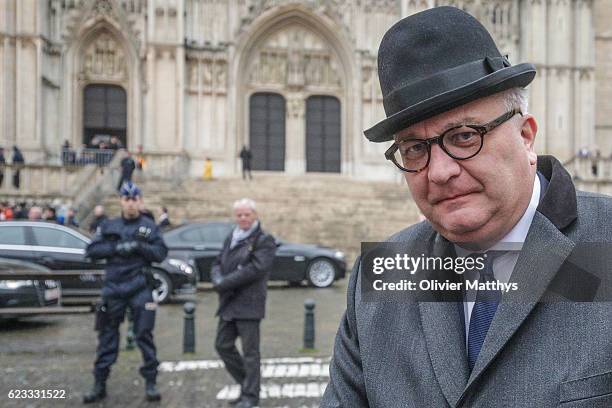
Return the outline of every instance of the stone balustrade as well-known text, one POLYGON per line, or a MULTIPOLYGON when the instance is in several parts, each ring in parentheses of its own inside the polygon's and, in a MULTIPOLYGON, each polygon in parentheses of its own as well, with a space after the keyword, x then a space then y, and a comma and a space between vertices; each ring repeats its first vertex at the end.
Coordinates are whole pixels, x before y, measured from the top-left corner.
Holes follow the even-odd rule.
POLYGON ((68 198, 72 197, 79 188, 86 183, 90 182, 91 178, 99 171, 96 165, 78 166, 53 165, 49 164, 35 164, 17 165, 7 164, 0 167, 4 175, 2 184, 0 187, 0 196, 5 197, 41 197, 68 198), (19 173, 19 189, 14 185, 14 177, 19 173))

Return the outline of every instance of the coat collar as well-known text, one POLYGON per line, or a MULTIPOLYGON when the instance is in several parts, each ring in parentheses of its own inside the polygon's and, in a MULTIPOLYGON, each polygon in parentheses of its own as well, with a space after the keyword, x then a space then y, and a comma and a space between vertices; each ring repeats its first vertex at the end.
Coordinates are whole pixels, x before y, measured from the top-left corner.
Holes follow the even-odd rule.
POLYGON ((577 206, 576 191, 570 175, 558 160, 551 155, 538 156, 537 166, 538 172, 544 177, 547 182, 548 186, 542 186, 541 199, 537 210, 543 215, 559 230, 563 230, 571 224, 577 219, 577 206))
POLYGON ((252 246, 263 232, 261 225, 259 221, 256 227, 248 236, 241 240, 237 242, 235 246, 231 248, 231 244, 234 230, 229 234, 224 243, 222 252, 229 252, 241 248, 246 244, 248 244, 252 246))

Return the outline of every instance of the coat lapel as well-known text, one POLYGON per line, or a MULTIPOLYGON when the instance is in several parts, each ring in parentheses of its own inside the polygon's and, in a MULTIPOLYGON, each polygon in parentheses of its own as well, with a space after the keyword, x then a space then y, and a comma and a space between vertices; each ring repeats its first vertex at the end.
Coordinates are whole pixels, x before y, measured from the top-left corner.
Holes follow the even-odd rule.
POLYGON ((536 212, 524 245, 511 277, 511 282, 517 282, 518 290, 509 292, 505 294, 492 322, 475 366, 469 378, 464 395, 468 393, 470 389, 518 329, 522 323, 534 308, 561 266, 572 251, 574 243, 564 235, 546 218, 541 214, 536 212))
POLYGON ((518 290, 505 293, 492 322, 475 366, 470 375, 462 399, 468 394, 478 379, 511 338, 534 308, 575 246, 574 242, 564 235, 562 231, 573 223, 577 217, 576 192, 570 176, 558 161, 550 156, 539 156, 538 161, 538 172, 546 179, 541 194, 540 203, 534 217, 520 255, 509 281, 518 283, 518 290))
MULTIPOLYGON (((444 395, 450 405, 455 406, 465 388, 469 373, 465 348, 465 334, 460 312, 462 312, 462 302, 443 301, 435 302, 419 302, 421 322, 429 354, 436 377, 444 395)), ((433 256, 455 256, 453 245, 437 233, 434 243, 433 256)))

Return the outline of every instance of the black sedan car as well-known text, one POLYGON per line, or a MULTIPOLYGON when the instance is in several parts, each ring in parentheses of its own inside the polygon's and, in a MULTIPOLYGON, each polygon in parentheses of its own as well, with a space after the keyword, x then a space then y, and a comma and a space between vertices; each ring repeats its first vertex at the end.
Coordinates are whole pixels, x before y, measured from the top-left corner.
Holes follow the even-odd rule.
MULTIPOLYGON (((104 262, 93 263, 85 257, 85 250, 91 239, 75 229, 56 224, 39 221, 2 221, 0 225, 0 257, 30 261, 53 270, 75 272, 70 276, 62 277, 61 281, 64 303, 88 303, 95 299, 99 296, 102 285, 104 262)), ((154 298, 161 303, 168 301, 173 294, 194 293, 195 289, 196 279, 192 265, 180 259, 174 259, 169 256, 161 263, 153 263, 154 275, 160 282, 159 288, 154 291, 154 298)))
POLYGON ((39 312, 43 313, 50 308, 61 306, 61 287, 60 282, 52 279, 44 279, 44 275, 52 273, 49 269, 33 263, 10 259, 0 258, 0 312, 6 312, 10 314, 0 313, 0 319, 18 317, 23 314, 17 312, 18 308, 23 311, 28 310, 27 314, 32 315, 39 312), (29 279, 24 279, 29 275, 33 276, 29 279))
MULTIPOLYGON (((334 281, 345 277, 346 271, 346 263, 344 254, 340 251, 325 247, 314 245, 290 243, 277 239, 277 248, 276 256, 271 273, 270 280, 279 281, 286 281, 292 284, 296 284, 306 281, 313 286, 322 288, 332 285, 334 281)), ((212 262, 219 253, 225 240, 234 228, 234 224, 227 222, 207 222, 205 223, 192 223, 183 225, 164 233, 164 239, 170 250, 169 257, 186 260, 195 264, 200 282, 206 282, 211 281, 209 275, 212 262)))

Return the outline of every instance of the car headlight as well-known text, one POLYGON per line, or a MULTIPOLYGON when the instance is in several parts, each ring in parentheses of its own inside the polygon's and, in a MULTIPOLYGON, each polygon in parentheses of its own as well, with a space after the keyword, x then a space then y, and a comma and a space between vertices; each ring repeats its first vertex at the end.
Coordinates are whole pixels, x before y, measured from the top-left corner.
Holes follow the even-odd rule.
POLYGON ((193 267, 186 262, 178 259, 170 259, 169 258, 168 263, 181 271, 187 274, 192 274, 193 272, 193 267))
POLYGON ((345 254, 341 251, 336 251, 334 254, 335 259, 344 260, 345 256, 345 254))
POLYGON ((0 281, 0 289, 6 289, 11 290, 18 289, 22 287, 33 286, 33 282, 30 280, 4 280, 0 281))

